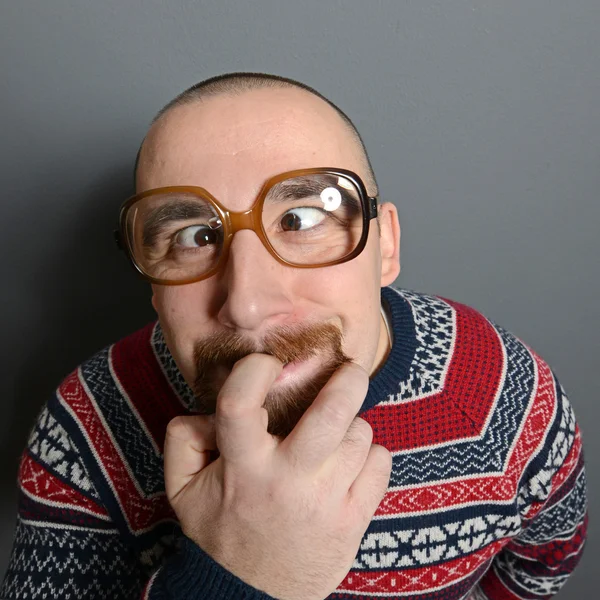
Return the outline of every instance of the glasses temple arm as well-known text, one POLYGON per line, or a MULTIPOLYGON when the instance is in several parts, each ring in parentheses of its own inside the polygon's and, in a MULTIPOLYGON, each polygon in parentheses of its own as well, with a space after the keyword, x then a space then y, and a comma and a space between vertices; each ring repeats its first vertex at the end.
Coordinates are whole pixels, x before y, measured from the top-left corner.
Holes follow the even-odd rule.
POLYGON ((378 198, 376 197, 368 197, 368 218, 369 220, 374 218, 377 216, 378 206, 378 198))

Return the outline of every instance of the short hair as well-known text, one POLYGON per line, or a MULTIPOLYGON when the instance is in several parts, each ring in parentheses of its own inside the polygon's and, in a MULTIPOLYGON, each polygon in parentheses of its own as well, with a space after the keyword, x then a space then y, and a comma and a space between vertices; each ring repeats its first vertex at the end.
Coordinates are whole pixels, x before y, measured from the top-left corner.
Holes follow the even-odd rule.
MULTIPOLYGON (((365 163, 368 179, 366 184, 373 187, 373 195, 377 195, 378 189, 377 183, 370 159, 363 140, 355 125, 345 112, 330 100, 313 88, 301 82, 292 79, 271 74, 254 72, 232 72, 209 78, 194 85, 185 90, 168 103, 156 114, 151 124, 155 123, 168 112, 175 107, 199 101, 205 98, 223 95, 239 95, 247 91, 269 88, 295 88, 303 90, 319 98, 324 101, 335 110, 358 145, 365 163)), ((143 140, 136 156, 134 171, 134 187, 136 183, 137 173, 143 144, 143 140)))

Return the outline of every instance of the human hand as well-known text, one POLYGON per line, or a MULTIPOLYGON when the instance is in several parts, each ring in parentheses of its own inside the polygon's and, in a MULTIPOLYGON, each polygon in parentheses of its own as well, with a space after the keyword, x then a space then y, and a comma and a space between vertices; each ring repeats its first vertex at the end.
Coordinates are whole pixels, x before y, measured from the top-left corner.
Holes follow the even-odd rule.
POLYGON ((281 371, 282 364, 270 355, 252 354, 237 362, 219 393, 215 416, 178 417, 169 423, 165 444, 165 481, 167 496, 181 524, 183 532, 221 565, 247 583, 275 597, 285 600, 323 599, 334 591, 350 569, 365 531, 387 488, 391 467, 391 455, 385 448, 372 444, 372 429, 367 422, 356 416, 367 392, 368 374, 356 364, 346 364, 336 371, 287 438, 282 441, 267 433, 268 417, 263 405, 266 394, 281 371), (218 448, 221 455, 210 463, 210 452, 218 448))

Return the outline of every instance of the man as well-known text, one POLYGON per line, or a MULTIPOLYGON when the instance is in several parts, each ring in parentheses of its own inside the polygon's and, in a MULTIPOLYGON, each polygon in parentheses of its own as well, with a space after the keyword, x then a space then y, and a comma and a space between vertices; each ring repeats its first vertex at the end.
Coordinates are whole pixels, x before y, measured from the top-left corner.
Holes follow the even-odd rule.
POLYGON ((342 111, 302 84, 267 75, 233 74, 206 81, 182 94, 159 113, 140 149, 135 196, 122 206, 119 241, 137 269, 151 282, 158 321, 98 354, 65 380, 41 414, 22 459, 20 474, 21 501, 13 554, 1 598, 144 598, 245 599, 396 598, 477 599, 548 598, 557 592, 582 556, 587 518, 581 440, 567 397, 547 364, 519 340, 465 305, 389 286, 399 274, 399 223, 394 205, 378 203, 376 181, 358 133, 342 111))

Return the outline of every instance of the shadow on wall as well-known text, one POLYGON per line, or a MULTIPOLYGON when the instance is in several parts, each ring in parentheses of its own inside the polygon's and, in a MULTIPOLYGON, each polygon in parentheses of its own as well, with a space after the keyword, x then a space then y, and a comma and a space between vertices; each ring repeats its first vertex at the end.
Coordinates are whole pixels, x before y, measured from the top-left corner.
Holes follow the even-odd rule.
POLYGON ((105 346, 156 318, 150 303, 149 286, 142 281, 116 246, 113 236, 120 202, 131 193, 131 169, 123 169, 108 173, 82 197, 71 203, 78 211, 76 215, 69 214, 69 221, 58 225, 64 233, 36 258, 35 270, 39 272, 34 285, 39 304, 39 327, 13 377, 15 394, 5 402, 14 404, 7 412, 14 416, 4 439, 0 439, 0 490, 15 492, 15 483, 19 460, 30 430, 41 407, 65 376, 84 360, 105 346))

